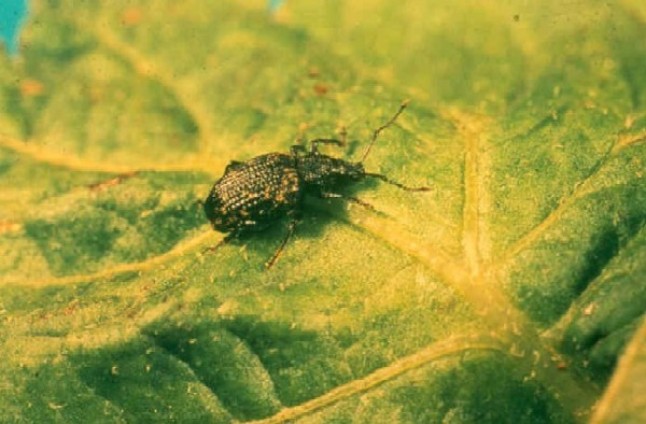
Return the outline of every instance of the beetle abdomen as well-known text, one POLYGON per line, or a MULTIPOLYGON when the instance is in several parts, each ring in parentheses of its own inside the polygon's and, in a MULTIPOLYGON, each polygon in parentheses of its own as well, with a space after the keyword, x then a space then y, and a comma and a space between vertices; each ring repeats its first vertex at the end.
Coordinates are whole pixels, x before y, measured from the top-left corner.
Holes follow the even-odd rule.
POLYGON ((262 229, 277 219, 284 217, 288 211, 294 210, 300 201, 301 193, 301 187, 293 156, 275 153, 259 156, 243 163, 234 163, 228 167, 221 179, 215 183, 204 204, 205 213, 215 229, 225 232, 243 229, 262 229))

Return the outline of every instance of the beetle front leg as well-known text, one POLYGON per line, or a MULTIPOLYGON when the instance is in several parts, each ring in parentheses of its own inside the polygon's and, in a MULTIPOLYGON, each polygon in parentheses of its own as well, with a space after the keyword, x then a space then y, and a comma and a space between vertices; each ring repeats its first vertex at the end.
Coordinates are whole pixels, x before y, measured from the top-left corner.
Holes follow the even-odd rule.
MULTIPOLYGON (((320 138, 316 139, 310 140, 310 149, 309 153, 318 154, 318 144, 333 144, 337 146, 342 147, 346 145, 345 140, 320 138)), ((291 145, 291 151, 292 155, 296 155, 304 153, 307 153, 307 151, 303 145, 299 144, 291 145)))
POLYGON ((303 154, 308 152, 307 151, 304 146, 303 146, 299 144, 296 144, 291 146, 291 154, 294 156, 298 156, 299 154, 303 154))
POLYGON ((321 138, 319 139, 315 139, 310 141, 311 149, 311 153, 318 153, 318 144, 333 144, 338 146, 341 147, 345 146, 345 141, 340 140, 336 139, 329 139, 321 138))
POLYGON ((384 182, 399 188, 406 191, 416 192, 429 191, 432 189, 426 186, 420 187, 410 187, 393 180, 392 180, 384 175, 380 174, 372 173, 365 173, 364 176, 378 179, 384 182))

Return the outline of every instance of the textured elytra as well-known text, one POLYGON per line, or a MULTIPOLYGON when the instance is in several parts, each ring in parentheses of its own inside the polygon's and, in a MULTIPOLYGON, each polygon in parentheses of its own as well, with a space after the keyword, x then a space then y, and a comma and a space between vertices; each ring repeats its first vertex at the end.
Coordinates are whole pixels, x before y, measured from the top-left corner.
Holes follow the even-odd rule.
POLYGON ((242 229, 262 229, 295 208, 302 195, 302 191, 293 156, 276 153, 271 153, 254 158, 244 163, 234 162, 227 167, 222 178, 215 183, 205 202, 204 207, 207 218, 211 221, 215 229, 226 232, 242 229))

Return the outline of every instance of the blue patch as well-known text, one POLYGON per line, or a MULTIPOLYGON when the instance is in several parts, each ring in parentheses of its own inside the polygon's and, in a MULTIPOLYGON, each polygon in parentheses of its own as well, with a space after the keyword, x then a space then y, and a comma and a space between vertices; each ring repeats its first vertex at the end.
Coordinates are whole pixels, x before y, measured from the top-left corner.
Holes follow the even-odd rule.
POLYGON ((0 42, 4 43, 10 55, 15 55, 18 50, 18 38, 19 32, 24 22, 27 12, 27 0, 0 0, 3 4, 0 8, 0 42))

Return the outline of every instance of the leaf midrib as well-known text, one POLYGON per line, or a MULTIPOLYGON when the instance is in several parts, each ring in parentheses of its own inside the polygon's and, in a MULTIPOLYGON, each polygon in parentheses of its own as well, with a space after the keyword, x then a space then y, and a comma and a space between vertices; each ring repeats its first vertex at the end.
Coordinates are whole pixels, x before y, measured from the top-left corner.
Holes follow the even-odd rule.
POLYGON ((465 255, 460 261, 443 253, 442 248, 422 241, 394 221, 373 215, 366 217, 350 210, 348 214, 350 222, 413 257, 424 264, 446 284, 455 289, 473 308, 476 314, 482 318, 486 328, 504 345, 507 352, 516 352, 519 366, 556 394, 563 405, 580 417, 586 417, 590 412, 590 407, 599 395, 598 390, 582 383, 570 370, 560 370, 557 364, 566 363, 548 339, 541 338, 538 328, 509 299, 500 289, 493 264, 484 263, 480 246, 489 241, 481 239, 488 237, 481 229, 481 208, 483 204, 481 174, 488 174, 482 164, 487 162, 480 159, 481 148, 478 143, 483 137, 481 133, 487 131, 479 118, 474 125, 467 114, 452 111, 451 115, 460 118, 455 127, 463 129, 462 136, 465 140, 465 195, 463 219, 465 255))

